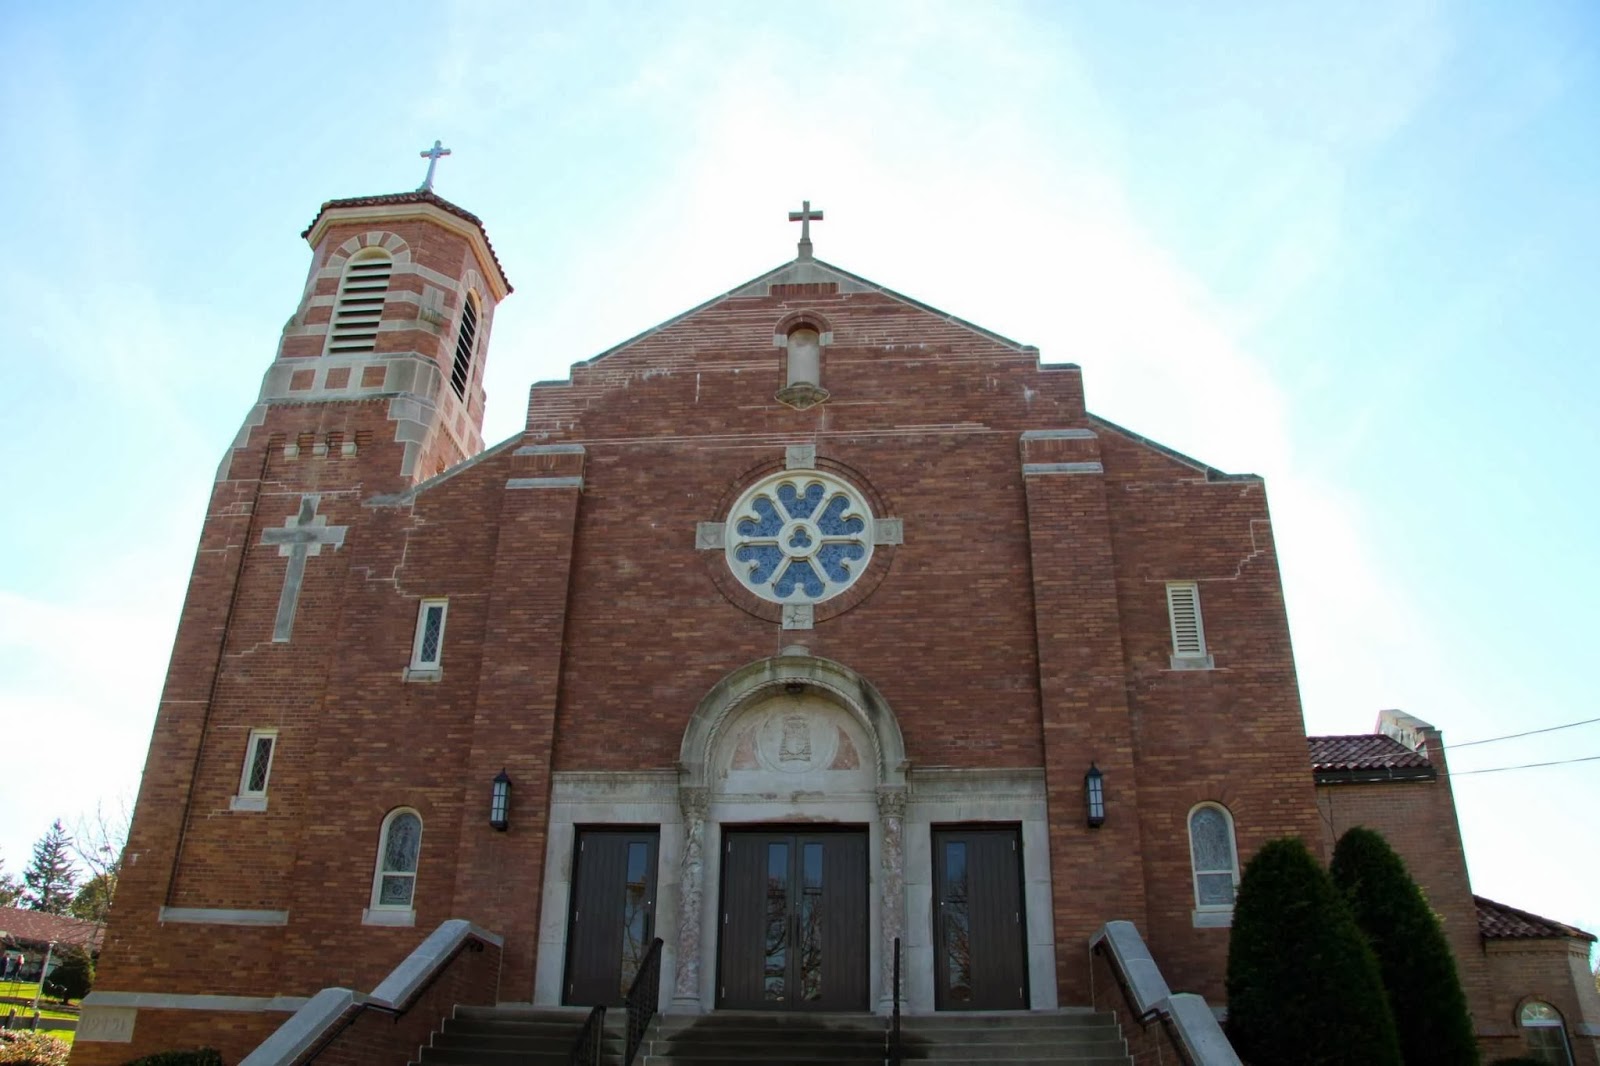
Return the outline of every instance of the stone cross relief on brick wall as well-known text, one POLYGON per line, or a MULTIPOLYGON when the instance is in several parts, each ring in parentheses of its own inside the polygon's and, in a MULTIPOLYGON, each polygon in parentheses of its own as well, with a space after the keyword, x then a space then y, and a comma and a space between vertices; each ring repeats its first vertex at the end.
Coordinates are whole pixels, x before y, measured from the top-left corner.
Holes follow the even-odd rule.
POLYGON ((348 527, 327 525, 327 516, 316 514, 321 499, 319 494, 304 494, 301 498, 298 513, 287 518, 283 527, 264 530, 261 544, 279 546, 279 555, 288 559, 273 632, 273 642, 286 642, 290 640, 299 594, 305 571, 305 561, 308 556, 319 555, 324 544, 329 544, 336 550, 341 547, 348 527))

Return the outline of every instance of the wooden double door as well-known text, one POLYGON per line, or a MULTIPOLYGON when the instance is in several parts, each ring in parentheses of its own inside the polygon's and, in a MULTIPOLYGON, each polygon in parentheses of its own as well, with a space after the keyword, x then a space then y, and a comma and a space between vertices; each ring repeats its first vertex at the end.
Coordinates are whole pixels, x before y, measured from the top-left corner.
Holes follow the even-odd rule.
POLYGON ((1002 1010, 1027 1008, 1026 947, 1019 833, 1015 828, 953 827, 933 831, 935 906, 934 922, 935 1008, 942 1010, 1002 1010))
POLYGON ((564 1002, 573 1005, 619 1005, 636 975, 655 934, 655 906, 658 832, 653 829, 582 829, 577 832, 568 933, 568 947, 564 1002))
POLYGON ((849 1011, 869 1009, 869 955, 867 833, 860 830, 801 832, 774 830, 734 830, 724 833, 719 939, 718 1007, 731 1009, 849 1011))

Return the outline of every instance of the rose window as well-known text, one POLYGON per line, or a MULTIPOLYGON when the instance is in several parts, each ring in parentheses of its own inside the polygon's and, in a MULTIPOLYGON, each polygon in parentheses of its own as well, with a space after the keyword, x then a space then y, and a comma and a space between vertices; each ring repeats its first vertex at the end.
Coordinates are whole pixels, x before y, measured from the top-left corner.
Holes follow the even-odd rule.
POLYGON ((739 499, 727 520, 725 541, 727 561, 736 577, 760 598, 779 603, 819 603, 849 588, 865 569, 872 553, 872 515, 861 495, 843 482, 816 471, 788 471, 759 482, 739 499))

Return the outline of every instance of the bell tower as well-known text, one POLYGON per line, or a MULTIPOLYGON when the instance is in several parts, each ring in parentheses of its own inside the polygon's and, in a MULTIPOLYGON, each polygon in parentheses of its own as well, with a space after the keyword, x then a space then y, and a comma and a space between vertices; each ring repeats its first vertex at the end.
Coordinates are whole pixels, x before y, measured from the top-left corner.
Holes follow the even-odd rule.
MULTIPOLYGON (((484 365, 495 308, 511 291, 480 219, 431 191, 434 154, 430 158, 429 181, 415 192, 326 201, 303 234, 314 254, 298 307, 284 329, 275 358, 265 373, 260 395, 219 475, 225 478, 232 463, 268 433, 281 461, 362 459, 354 478, 372 492, 400 491, 483 451, 484 365)), ((331 482, 346 481, 332 468, 324 473, 331 482)))

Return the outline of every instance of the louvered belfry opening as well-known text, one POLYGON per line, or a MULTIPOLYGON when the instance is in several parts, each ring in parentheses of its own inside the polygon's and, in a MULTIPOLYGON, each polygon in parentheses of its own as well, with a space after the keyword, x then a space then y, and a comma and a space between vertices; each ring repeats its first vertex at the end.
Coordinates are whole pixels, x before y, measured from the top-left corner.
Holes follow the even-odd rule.
POLYGON ((351 261, 342 280, 334 312, 328 349, 329 353, 373 351, 392 270, 392 259, 383 252, 369 250, 351 261))
POLYGON ((465 400, 478 318, 476 298, 469 293, 464 303, 451 376, 451 384, 459 399, 465 400))
POLYGON ((1205 644, 1200 612, 1197 586, 1191 583, 1168 584, 1167 590, 1173 640, 1174 655, 1180 657, 1199 657, 1205 655, 1205 644))

